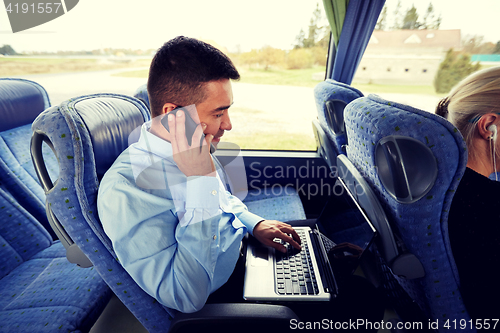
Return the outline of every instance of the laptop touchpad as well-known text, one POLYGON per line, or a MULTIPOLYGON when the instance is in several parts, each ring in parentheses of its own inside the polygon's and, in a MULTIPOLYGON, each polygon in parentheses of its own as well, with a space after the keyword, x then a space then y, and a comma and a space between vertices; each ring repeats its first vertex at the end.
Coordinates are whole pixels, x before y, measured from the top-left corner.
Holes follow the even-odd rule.
POLYGON ((267 266, 268 264, 268 248, 261 246, 257 246, 253 248, 253 254, 254 256, 251 261, 251 265, 254 266, 267 266))

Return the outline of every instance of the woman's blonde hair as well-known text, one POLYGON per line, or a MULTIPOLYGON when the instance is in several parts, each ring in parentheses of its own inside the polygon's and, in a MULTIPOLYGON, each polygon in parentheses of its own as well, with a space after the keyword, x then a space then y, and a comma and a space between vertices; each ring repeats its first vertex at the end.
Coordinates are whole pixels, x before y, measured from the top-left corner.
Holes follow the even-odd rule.
POLYGON ((465 140, 469 151, 469 157, 474 158, 474 152, 472 142, 476 129, 476 124, 483 114, 496 113, 500 114, 500 66, 481 70, 474 73, 464 79, 454 87, 448 96, 441 100, 436 109, 436 114, 444 117, 450 121, 461 133, 465 140))

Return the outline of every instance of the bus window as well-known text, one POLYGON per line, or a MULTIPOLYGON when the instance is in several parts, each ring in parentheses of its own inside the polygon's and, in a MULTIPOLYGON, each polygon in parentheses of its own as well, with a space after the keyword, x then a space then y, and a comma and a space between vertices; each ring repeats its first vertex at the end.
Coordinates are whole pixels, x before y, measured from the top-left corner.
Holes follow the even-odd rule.
MULTIPOLYGON (((219 48, 234 61, 241 75, 241 81, 233 83, 234 103, 230 110, 233 130, 225 134, 223 141, 234 143, 245 149, 278 150, 317 150, 310 122, 317 116, 312 87, 324 79, 329 37, 329 29, 321 1, 274 1, 256 0, 249 4, 227 0, 181 2, 173 1, 124 6, 122 1, 90 1, 81 2, 58 18, 39 26, 13 34, 4 34, 2 42, 6 44, 7 56, 0 57, 1 76, 22 76, 40 83, 48 90, 53 105, 72 97, 99 92, 114 92, 132 95, 136 89, 147 81, 149 63, 156 50, 165 42, 178 35, 198 38, 219 48), (34 67, 32 71, 9 71, 23 66, 34 67), (112 72, 91 75, 88 71, 93 72, 113 68, 112 72)), ((10 31, 7 13, 0 11, 0 30, 10 31)))
POLYGON ((500 34, 497 29, 492 29, 491 22, 495 22, 495 16, 500 10, 500 5, 497 1, 481 0, 477 2, 473 6, 459 5, 451 1, 426 1, 418 2, 406 0, 387 0, 352 83, 365 94, 375 93, 385 99, 410 105, 430 112, 434 111, 439 100, 447 94, 453 85, 472 72, 485 67, 500 65, 500 34))

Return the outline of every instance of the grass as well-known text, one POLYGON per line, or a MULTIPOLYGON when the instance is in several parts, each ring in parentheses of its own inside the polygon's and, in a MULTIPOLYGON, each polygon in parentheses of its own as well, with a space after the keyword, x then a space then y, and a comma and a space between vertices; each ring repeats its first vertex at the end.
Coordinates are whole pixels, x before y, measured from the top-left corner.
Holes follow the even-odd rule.
POLYGON ((316 145, 313 133, 308 134, 306 131, 301 132, 290 128, 293 127, 293 119, 290 123, 290 119, 272 118, 266 117, 266 111, 235 106, 230 109, 233 130, 225 132, 221 142, 228 142, 236 144, 242 149, 283 150, 316 150, 316 145))
POLYGON ((150 60, 146 59, 123 59, 123 60, 112 58, 107 59, 103 58, 96 59, 90 58, 55 58, 17 57, 0 57, 0 77, 7 77, 17 75, 42 74, 75 72, 103 70, 136 67, 149 66, 150 60))
MULTIPOLYGON (((259 84, 282 85, 299 86, 314 87, 321 81, 313 80, 313 74, 319 73, 320 74, 325 72, 326 68, 317 66, 309 69, 292 70, 278 69, 267 70, 251 68, 238 68, 241 76, 239 82, 248 83, 259 84)), ((113 74, 113 76, 127 77, 144 78, 148 78, 148 70, 140 70, 138 71, 133 71, 117 73, 113 74)))
POLYGON ((117 73, 112 74, 112 76, 120 77, 135 78, 148 78, 148 76, 149 70, 138 70, 134 71, 129 71, 117 73))
POLYGON ((307 151, 316 150, 316 143, 314 139, 311 135, 296 133, 258 133, 258 135, 238 135, 236 129, 234 132, 225 134, 223 141, 234 143, 238 145, 241 149, 262 150, 302 150, 307 151))
POLYGON ((437 96, 443 96, 446 94, 437 94, 435 91, 433 86, 415 85, 392 85, 370 84, 362 84, 354 83, 351 85, 366 94, 365 92, 382 94, 383 93, 390 93, 413 94, 433 95, 437 96))
MULTIPOLYGON (((145 67, 150 65, 150 59, 139 59, 126 62, 117 60, 113 58, 108 59, 104 58, 96 59, 89 58, 85 59, 61 58, 10 57, 0 57, 0 76, 4 77, 16 75, 71 72, 140 67, 145 67)), ((292 70, 282 69, 272 69, 266 70, 259 68, 252 68, 242 67, 238 68, 240 72, 241 76, 240 82, 244 83, 278 85, 293 86, 314 87, 320 82, 326 69, 324 66, 316 66, 306 69, 296 69, 292 70), (313 79, 313 76, 320 79, 313 79)), ((387 93, 416 94, 433 95, 441 97, 445 95, 441 94, 435 94, 433 86, 409 85, 398 85, 364 84, 354 83, 351 85, 363 92, 380 94, 387 93)), ((113 76, 133 78, 148 78, 148 69, 143 70, 116 72, 113 76)))
MULTIPOLYGON (((82 59, 60 58, 12 57, 0 57, 0 77, 5 77, 15 75, 72 72, 110 69, 136 67, 146 67, 150 65, 150 60, 146 59, 139 59, 126 62, 121 62, 113 58, 107 59, 82 59)), ((266 70, 259 68, 251 68, 241 67, 237 69, 240 71, 241 77, 240 82, 244 83, 278 85, 293 86, 314 87, 323 79, 326 68, 323 66, 316 66, 306 69, 296 69, 292 70, 282 69, 272 69, 266 70), (313 75, 319 79, 321 80, 313 79, 313 75)), ((443 98, 444 94, 435 93, 433 86, 413 85, 397 85, 365 84, 353 83, 352 86, 364 92, 377 94, 390 93, 433 95, 443 98)), ((148 69, 144 70, 130 71, 126 71, 113 74, 113 76, 136 78, 148 78, 148 69)))
MULTIPOLYGON (((276 127, 276 119, 264 120, 262 116, 263 111, 243 108, 233 107, 230 112, 237 117, 232 118, 235 131, 227 132, 222 141, 234 143, 244 149, 285 150, 316 150, 316 144, 312 134, 283 130, 287 126, 276 127)), ((140 59, 127 62, 113 62, 109 59, 77 59, 63 58, 5 57, 0 59, 0 76, 7 76, 29 74, 72 72, 149 66, 151 60, 145 59, 140 59)), ((316 66, 308 69, 289 70, 276 68, 267 70, 256 68, 239 67, 242 83, 291 86, 314 87, 324 79, 325 67, 316 66)), ((389 93, 437 95, 432 86, 385 85, 373 84, 355 84, 352 85, 366 94, 371 93, 381 94, 389 93)), ((148 69, 143 70, 124 71, 111 74, 115 76, 129 78, 148 78, 148 69)))
MULTIPOLYGON (((257 84, 279 85, 292 86, 314 87, 321 81, 313 78, 313 76, 323 78, 322 73, 325 73, 326 67, 316 66, 308 69, 296 69, 292 70, 280 69, 273 69, 267 70, 255 68, 238 68, 241 78, 239 82, 257 84)), ((433 86, 415 85, 401 85, 363 84, 353 83, 352 86, 363 92, 375 93, 381 94, 386 93, 419 94, 441 96, 445 95, 435 93, 433 86)), ((125 72, 113 74, 114 76, 129 77, 147 78, 148 74, 148 70, 125 72)))
POLYGON ((294 69, 290 70, 284 69, 272 69, 268 70, 252 68, 247 69, 245 68, 239 68, 241 76, 240 82, 258 84, 281 85, 314 87, 321 81, 313 79, 313 75, 316 74, 322 79, 327 68, 319 66, 316 66, 308 69, 294 69))
MULTIPOLYGON (((282 85, 314 87, 321 81, 313 80, 313 74, 319 73, 322 78, 321 73, 325 73, 326 67, 317 66, 308 69, 291 70, 279 69, 272 69, 268 70, 252 68, 237 68, 241 76, 239 82, 248 83, 259 84, 282 85)), ((148 70, 139 70, 137 71, 133 71, 117 73, 113 74, 113 76, 125 77, 146 78, 148 77, 148 70)))

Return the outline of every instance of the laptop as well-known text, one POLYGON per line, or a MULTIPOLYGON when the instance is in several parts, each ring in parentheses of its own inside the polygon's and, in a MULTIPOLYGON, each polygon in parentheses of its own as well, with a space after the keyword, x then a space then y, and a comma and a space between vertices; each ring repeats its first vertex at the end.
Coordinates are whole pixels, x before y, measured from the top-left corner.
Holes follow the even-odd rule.
POLYGON ((357 267, 364 251, 370 247, 376 235, 376 229, 353 197, 345 183, 340 178, 336 181, 341 184, 342 191, 337 190, 329 199, 316 222, 315 227, 293 227, 301 237, 302 250, 299 251, 288 245, 289 252, 286 256, 273 248, 262 245, 254 238, 250 236, 246 250, 246 256, 243 298, 248 301, 265 302, 295 302, 312 301, 317 302, 328 301, 337 296, 338 292, 337 281, 353 273, 357 267))

